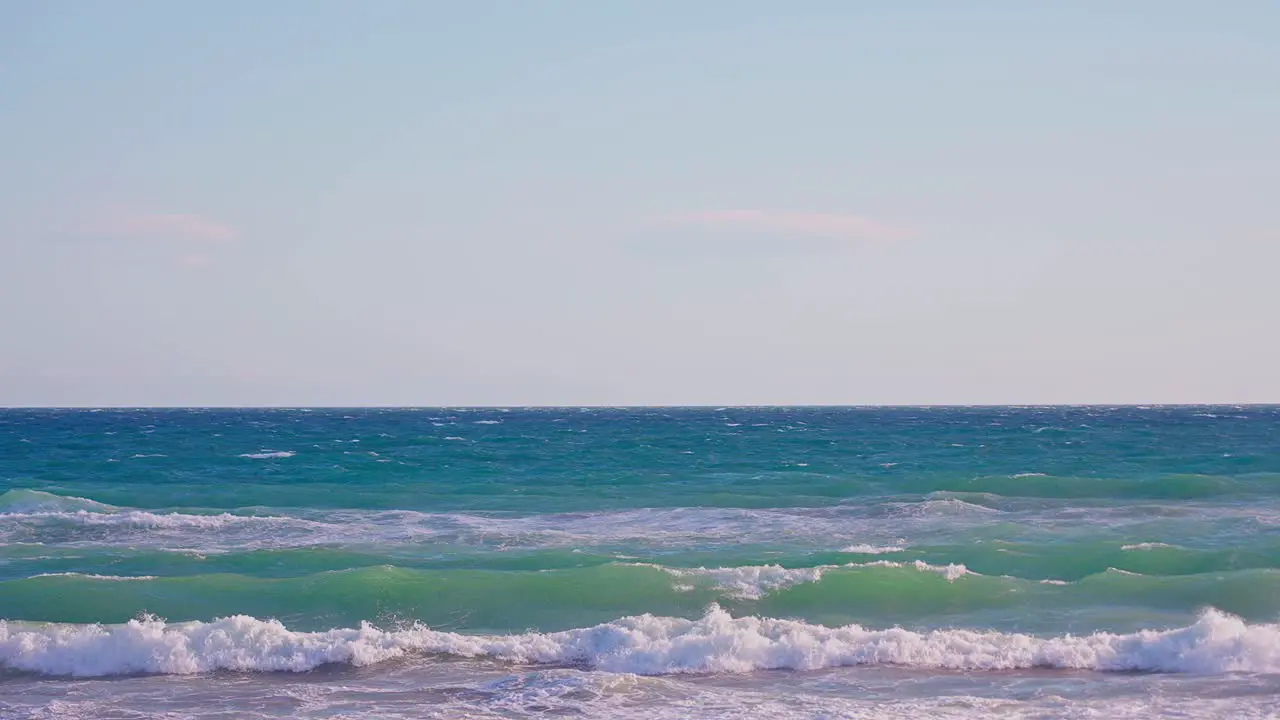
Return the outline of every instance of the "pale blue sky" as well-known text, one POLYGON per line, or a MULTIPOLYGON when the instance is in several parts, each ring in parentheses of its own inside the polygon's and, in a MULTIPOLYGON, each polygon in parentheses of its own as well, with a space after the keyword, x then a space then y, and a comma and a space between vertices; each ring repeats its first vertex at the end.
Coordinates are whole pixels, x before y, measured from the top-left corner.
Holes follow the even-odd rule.
POLYGON ((0 3, 0 404, 79 405, 642 404, 1280 402, 1280 2, 831 2, 661 1, 90 2, 0 3))

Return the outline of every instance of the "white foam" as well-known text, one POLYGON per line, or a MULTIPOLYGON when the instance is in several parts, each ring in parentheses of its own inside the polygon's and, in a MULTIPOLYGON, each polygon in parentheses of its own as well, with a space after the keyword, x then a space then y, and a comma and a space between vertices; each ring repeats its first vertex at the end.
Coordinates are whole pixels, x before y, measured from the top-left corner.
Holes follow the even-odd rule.
POLYGON ((417 543, 426 540, 472 547, 547 548, 600 548, 612 554, 621 545, 634 549, 704 548, 724 544, 770 544, 781 538, 818 547, 902 548, 936 529, 949 530, 956 515, 986 516, 994 511, 956 500, 815 508, 755 509, 733 508, 656 508, 590 512, 520 515, 364 509, 175 509, 146 509, 111 506, 85 499, 24 490, 0 494, 0 542, 37 540, 57 544, 84 540, 134 546, 190 548, 199 552, 274 547, 302 547, 338 543, 417 543), (117 529, 106 538, 96 530, 104 527, 117 529), (75 528, 90 529, 89 537, 75 528), (138 532, 161 529, 163 533, 138 532))
POLYGON ((883 546, 877 546, 866 544, 856 544, 841 549, 840 552, 862 554, 871 554, 871 555, 901 552, 906 548, 897 545, 883 546))
POLYGON ((981 574, 968 570, 964 564, 952 563, 944 566, 931 564, 921 560, 917 560, 907 563, 884 560, 865 563, 856 563, 838 566, 844 568, 877 567, 897 568, 910 567, 919 571, 936 573, 941 575, 951 583, 962 577, 968 575, 976 576, 981 574))
POLYGON ((978 574, 968 570, 964 564, 951 563, 945 566, 939 566, 931 565, 920 560, 913 561, 913 566, 918 570, 933 572, 943 575, 949 582, 953 582, 959 578, 966 575, 976 575, 978 574))
MULTIPOLYGON (((710 579, 718 589, 734 598, 758 600, 770 592, 799 584, 817 582, 831 566, 804 568, 786 568, 776 565, 685 569, 652 566, 677 577, 701 577, 710 579)), ((687 585, 678 584, 675 589, 693 588, 687 585)))
POLYGON ((306 671, 331 662, 365 666, 413 654, 438 654, 533 664, 578 665, 607 671, 654 675, 674 673, 742 673, 765 669, 809 670, 854 665, 892 665, 955 670, 998 670, 1040 668, 1206 673, 1280 673, 1280 625, 1249 625, 1237 617, 1207 609, 1192 626, 1173 630, 1049 637, 970 630, 909 631, 901 628, 874 630, 855 625, 833 628, 791 620, 733 616, 714 606, 703 617, 694 620, 644 615, 566 632, 511 635, 465 635, 420 627, 387 632, 363 623, 359 629, 338 629, 321 632, 293 632, 278 621, 236 616, 214 621, 170 624, 158 619, 136 620, 116 626, 37 624, 0 621, 0 667, 53 675, 94 676, 145 673, 186 674, 226 669, 240 671, 306 671))
POLYGON ((205 529, 221 529, 229 526, 250 523, 285 523, 318 526, 322 524, 299 519, 280 516, 249 516, 226 513, 203 515, 179 513, 154 513, 146 511, 133 510, 108 513, 80 510, 72 512, 38 512, 7 515, 11 520, 49 520, 87 526, 103 526, 160 529, 192 528, 205 529))
MULTIPOLYGON (((705 578, 713 582, 716 588, 737 599, 758 600, 772 592, 801 584, 818 582, 829 572, 839 570, 850 570, 864 568, 912 568, 919 571, 938 573, 951 583, 966 575, 976 575, 962 564, 934 565, 918 560, 908 563, 882 560, 864 563, 854 563, 798 568, 786 568, 779 565, 745 566, 710 568, 675 568, 643 563, 635 564, 661 570, 678 578, 705 578)), ((690 585, 683 583, 676 585, 676 590, 692 590, 690 585)))
MULTIPOLYGON (((629 673, 584 672, 565 668, 520 673, 475 687, 481 693, 493 693, 482 712, 472 696, 463 695, 445 710, 436 705, 434 717, 528 717, 535 708, 537 717, 583 717, 622 720, 742 720, 749 717, 776 720, 968 720, 1051 718, 1106 718, 1110 720, 1145 720, 1178 716, 1184 720, 1275 719, 1274 704, 1266 694, 1218 697, 1195 697, 1189 704, 1187 691, 1149 692, 1127 697, 1100 683, 1111 694, 1098 697, 1056 695, 1052 686, 1029 693, 1016 681, 1011 692, 996 691, 985 697, 945 691, 932 697, 894 697, 883 692, 883 686, 850 683, 848 673, 836 681, 805 683, 806 679, 774 675, 747 683, 683 682, 670 678, 637 676, 629 673)), ((353 698, 330 693, 316 699, 315 684, 296 694, 310 709, 322 707, 351 720, 421 717, 414 711, 391 715, 381 708, 349 715, 343 712, 358 704, 353 698)))
POLYGON ((247 453, 239 455, 239 457, 253 459, 268 459, 289 458, 296 455, 296 451, 265 451, 255 453, 247 453))
POLYGON ((1160 548, 1172 548, 1176 546, 1159 542, 1144 542, 1140 543, 1127 545, 1122 546, 1122 550, 1128 551, 1135 550, 1150 550, 1160 548))
POLYGON ((917 518, 944 516, 966 516, 996 514, 999 510, 953 497, 932 498, 917 502, 897 502, 885 503, 884 508, 894 515, 917 518))
POLYGON ((157 579, 157 576, 146 575, 142 576, 120 576, 73 572, 59 572, 57 573, 44 573, 31 576, 30 579, 48 577, 69 577, 105 581, 132 581, 153 580, 157 579))

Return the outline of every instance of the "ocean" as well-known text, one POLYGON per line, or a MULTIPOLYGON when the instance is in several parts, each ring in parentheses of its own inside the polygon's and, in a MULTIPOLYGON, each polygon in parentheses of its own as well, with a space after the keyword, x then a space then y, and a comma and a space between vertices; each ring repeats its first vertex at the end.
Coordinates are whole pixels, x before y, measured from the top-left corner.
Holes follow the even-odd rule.
POLYGON ((1280 711, 1280 406, 1147 407, 0 410, 0 718, 1265 718, 1280 711))

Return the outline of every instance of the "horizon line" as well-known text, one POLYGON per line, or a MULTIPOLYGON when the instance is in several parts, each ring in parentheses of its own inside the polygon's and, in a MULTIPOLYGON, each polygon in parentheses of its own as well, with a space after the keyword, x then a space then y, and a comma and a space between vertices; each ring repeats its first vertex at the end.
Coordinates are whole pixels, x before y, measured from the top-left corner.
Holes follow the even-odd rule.
POLYGON ((492 410, 599 409, 891 409, 911 408, 915 409, 982 408, 1123 408, 1232 407, 1280 407, 1280 402, 1142 402, 1028 403, 868 403, 730 404, 547 404, 476 404, 417 405, 385 404, 355 405, 259 405, 255 404, 223 405, 0 405, 0 411, 13 410, 356 410, 375 409, 398 410, 441 409, 492 410))

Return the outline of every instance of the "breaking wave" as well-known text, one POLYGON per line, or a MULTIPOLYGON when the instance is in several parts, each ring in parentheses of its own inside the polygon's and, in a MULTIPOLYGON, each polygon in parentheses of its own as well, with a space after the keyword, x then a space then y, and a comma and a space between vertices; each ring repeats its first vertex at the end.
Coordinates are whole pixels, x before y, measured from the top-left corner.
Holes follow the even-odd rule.
POLYGON ((171 624, 152 617, 112 626, 0 622, 0 665, 8 669, 63 676, 98 676, 132 674, 188 674, 215 671, 307 671, 326 664, 370 665, 401 657, 438 655, 532 664, 571 666, 648 675, 683 673, 741 673, 766 669, 810 670, 853 665, 891 665, 954 670, 995 670, 1045 668, 1184 673, 1280 673, 1280 625, 1253 625, 1216 610, 1205 610, 1194 624, 1180 629, 1049 637, 958 629, 916 632, 898 628, 877 630, 855 625, 833 628, 798 621, 756 617, 735 617, 714 605, 700 619, 687 619, 642 615, 564 632, 474 636, 419 627, 384 631, 366 623, 357 628, 310 632, 290 631, 282 622, 237 615, 212 621, 171 624))

